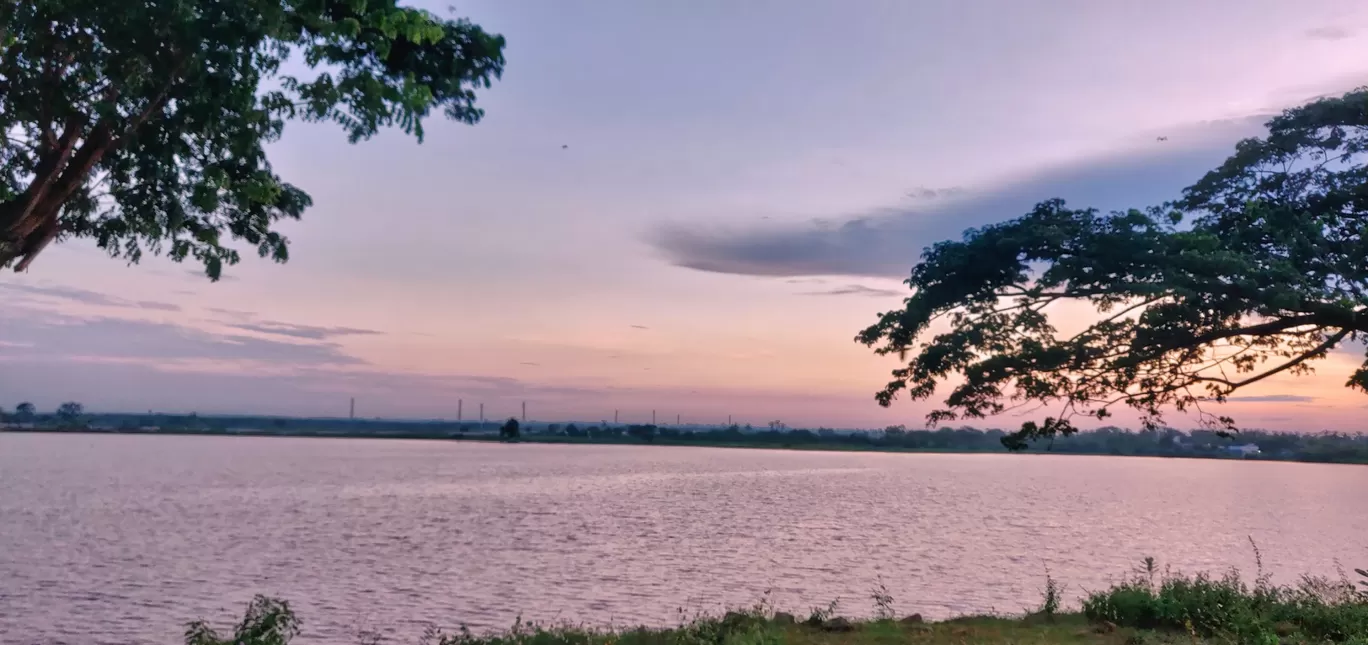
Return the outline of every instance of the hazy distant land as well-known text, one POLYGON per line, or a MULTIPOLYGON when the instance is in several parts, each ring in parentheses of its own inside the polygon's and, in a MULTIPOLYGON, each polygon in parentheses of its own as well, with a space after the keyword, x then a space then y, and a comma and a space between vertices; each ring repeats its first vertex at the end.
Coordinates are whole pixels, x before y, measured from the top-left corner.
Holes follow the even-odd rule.
MULTIPOLYGON (((910 452, 1007 453, 1002 444, 1003 430, 965 427, 918 430, 895 426, 879 429, 790 428, 777 420, 759 428, 751 425, 656 424, 520 421, 516 437, 499 432, 504 419, 479 421, 378 419, 310 417, 98 413, 82 415, 77 423, 56 415, 36 415, 20 424, 12 415, 3 427, 6 431, 242 435, 254 436, 351 437, 588 444, 737 447, 749 448, 910 452)), ((1131 456, 1246 459, 1368 464, 1368 435, 1337 433, 1299 433, 1246 430, 1234 437, 1223 437, 1212 431, 1167 429, 1156 431, 1134 431, 1113 426, 1031 446, 1026 452, 1131 456)))

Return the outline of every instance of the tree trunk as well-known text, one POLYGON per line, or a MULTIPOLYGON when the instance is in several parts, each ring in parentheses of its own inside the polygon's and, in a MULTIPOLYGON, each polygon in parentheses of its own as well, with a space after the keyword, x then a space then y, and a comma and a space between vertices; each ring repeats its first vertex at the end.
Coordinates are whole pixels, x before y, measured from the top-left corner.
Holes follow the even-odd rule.
POLYGON ((0 204, 0 269, 7 268, 17 258, 23 255, 24 241, 24 236, 18 233, 19 226, 27 224, 21 216, 27 201, 22 194, 17 199, 0 204))
POLYGON ((84 119, 71 121, 53 149, 48 151, 35 170, 35 178, 18 198, 0 205, 0 269, 12 266, 16 272, 25 271, 39 252, 55 239, 62 229, 58 219, 64 205, 86 180, 92 170, 113 144, 112 128, 103 120, 86 136, 78 150, 75 145, 84 124, 84 119))
POLYGON ((15 271, 25 271, 33 257, 54 238, 61 229, 57 219, 60 206, 55 200, 45 200, 47 204, 33 205, 32 200, 20 199, 0 205, 0 223, 5 225, 0 231, 0 270, 13 265, 15 271))

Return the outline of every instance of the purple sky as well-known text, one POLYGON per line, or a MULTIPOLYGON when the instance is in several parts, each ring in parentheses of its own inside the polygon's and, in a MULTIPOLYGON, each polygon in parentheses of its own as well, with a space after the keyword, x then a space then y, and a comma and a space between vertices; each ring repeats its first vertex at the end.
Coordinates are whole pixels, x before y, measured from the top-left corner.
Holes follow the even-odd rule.
MULTIPOLYGON (((0 407, 31 399, 44 409, 74 399, 93 409, 341 415, 354 395, 361 415, 453 418, 460 398, 469 416, 481 401, 490 417, 512 414, 525 399, 532 418, 597 420, 622 409, 623 420, 672 419, 850 426, 920 423, 927 406, 907 403, 881 410, 871 398, 893 366, 850 340, 881 311, 898 306, 902 279, 925 245, 1024 212, 1037 200, 1055 196, 1103 208, 1143 206, 1174 196, 1278 108, 1368 82, 1368 4, 1355 0, 1151 0, 931 0, 916 2, 785 1, 661 3, 619 0, 464 2, 456 10, 509 39, 506 78, 480 98, 488 117, 475 128, 432 121, 423 146, 394 132, 352 147, 336 128, 293 123, 271 154, 278 172, 313 195, 316 206, 286 231, 294 242, 289 265, 247 260, 214 285, 199 277, 197 268, 154 258, 129 269, 80 243, 48 250, 27 275, 0 277, 0 407)), ((1353 428, 1366 400, 1339 387, 1356 357, 1344 352, 1325 363, 1318 377, 1269 382, 1230 409, 1242 423, 1300 429, 1353 428)))

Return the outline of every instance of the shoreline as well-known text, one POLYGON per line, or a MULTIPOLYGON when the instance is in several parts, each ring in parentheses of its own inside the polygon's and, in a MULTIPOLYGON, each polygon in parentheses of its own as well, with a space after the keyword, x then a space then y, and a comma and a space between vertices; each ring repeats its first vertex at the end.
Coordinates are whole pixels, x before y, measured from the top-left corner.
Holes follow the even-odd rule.
POLYGON ((0 434, 179 436, 206 437, 307 438, 342 439, 418 440, 423 441, 584 446, 680 447, 847 453, 924 454, 932 455, 1075 456, 1147 458, 1164 459, 1288 463, 1357 466, 1368 465, 1368 460, 1338 460, 1264 456, 1246 456, 1199 454, 1133 454, 1093 451, 1036 449, 1027 451, 946 449, 867 445, 833 442, 808 442, 782 443, 755 441, 727 441, 685 440, 663 437, 647 440, 628 437, 613 438, 581 437, 529 434, 514 440, 506 440, 493 433, 462 433, 442 435, 433 433, 373 432, 332 433, 283 430, 271 431, 257 429, 225 430, 158 429, 77 429, 0 427, 0 434))
MULTIPOLYGON (((1086 592, 1077 608, 1065 606, 1064 586, 1047 575, 1039 606, 1018 614, 968 615, 928 622, 919 614, 903 614, 881 582, 869 592, 874 611, 871 617, 847 618, 837 613, 837 604, 811 609, 807 616, 778 611, 766 601, 720 614, 699 614, 668 627, 596 627, 567 620, 548 625, 517 619, 509 629, 475 633, 461 625, 451 632, 430 623, 419 641, 425 645, 896 645, 918 643, 927 645, 1040 643, 1045 644, 1109 645, 1250 643, 1285 645, 1335 644, 1362 645, 1368 642, 1368 571, 1357 571, 1363 579, 1357 584, 1341 572, 1340 579, 1306 576, 1295 586, 1270 586, 1262 572, 1249 584, 1234 571, 1218 578, 1200 574, 1190 576, 1164 572, 1148 557, 1129 579, 1097 592, 1086 592)), ((287 601, 257 595, 231 633, 220 632, 200 620, 187 625, 185 645, 284 645, 304 631, 287 601)), ((367 645, 412 642, 379 632, 357 633, 355 642, 367 645)))

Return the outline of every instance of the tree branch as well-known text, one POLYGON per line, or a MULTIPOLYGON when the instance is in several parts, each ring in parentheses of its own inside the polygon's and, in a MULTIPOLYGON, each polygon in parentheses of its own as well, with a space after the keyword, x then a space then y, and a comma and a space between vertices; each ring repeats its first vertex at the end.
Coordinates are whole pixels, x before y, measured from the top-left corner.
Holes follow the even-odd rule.
POLYGON ((76 141, 80 138, 87 119, 81 115, 72 115, 65 124, 63 133, 57 141, 56 148, 40 159, 34 177, 29 186, 19 198, 20 201, 12 206, 13 210, 10 214, 0 213, 0 238, 24 238, 37 228, 37 224, 25 224, 39 203, 45 200, 51 188, 58 178, 72 156, 76 141))
POLYGON ((1252 384, 1287 370, 1306 361, 1320 356, 1340 342, 1353 331, 1349 329, 1342 329, 1335 334, 1331 336, 1319 345, 1286 362, 1279 366, 1257 375, 1238 382, 1232 382, 1212 377, 1193 376, 1195 380, 1205 382, 1215 382, 1233 390, 1252 384))
POLYGON ((1271 321, 1256 325, 1217 330, 1179 342, 1162 345, 1142 356, 1132 356, 1130 360, 1121 362, 1122 365, 1138 364, 1175 350, 1191 349, 1217 341, 1238 337, 1271 335, 1300 327, 1321 324, 1321 316, 1314 314, 1306 314, 1271 321))
POLYGON ((116 148, 120 147, 126 139, 134 134, 150 117, 154 113, 164 107, 169 98, 170 90, 174 87, 189 61, 189 57, 178 53, 176 57, 176 61, 167 81, 158 93, 134 118, 130 119, 124 130, 112 144, 116 148))

